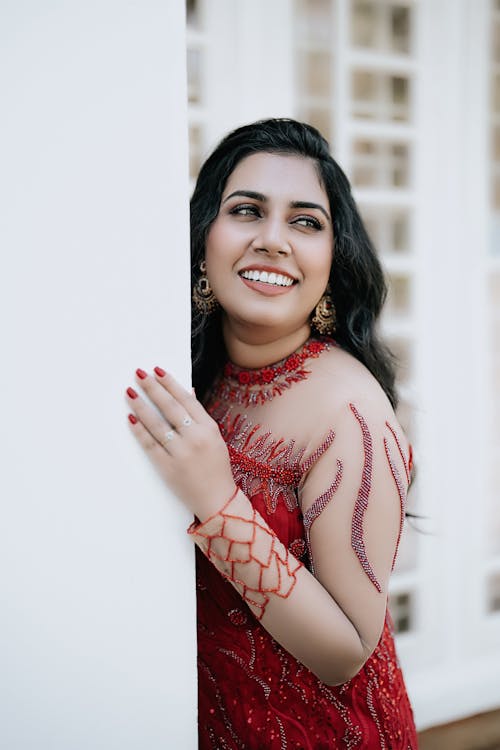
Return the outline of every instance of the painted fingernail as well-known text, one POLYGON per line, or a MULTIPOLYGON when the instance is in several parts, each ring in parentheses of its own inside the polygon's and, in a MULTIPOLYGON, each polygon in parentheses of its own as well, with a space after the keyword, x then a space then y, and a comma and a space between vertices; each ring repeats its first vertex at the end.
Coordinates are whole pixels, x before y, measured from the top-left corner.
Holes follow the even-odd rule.
POLYGON ((130 414, 129 413, 128 418, 132 425, 133 424, 135 425, 138 421, 134 414, 130 414))
POLYGON ((166 375, 166 371, 164 370, 160 367, 155 367, 154 370, 156 374, 160 377, 164 377, 166 375))
POLYGON ((144 379, 147 377, 147 373, 143 370, 139 368, 136 371, 137 376, 141 379, 143 380, 144 379))
POLYGON ((126 390, 127 394, 131 399, 136 399, 138 396, 137 392, 134 389, 130 387, 126 390))

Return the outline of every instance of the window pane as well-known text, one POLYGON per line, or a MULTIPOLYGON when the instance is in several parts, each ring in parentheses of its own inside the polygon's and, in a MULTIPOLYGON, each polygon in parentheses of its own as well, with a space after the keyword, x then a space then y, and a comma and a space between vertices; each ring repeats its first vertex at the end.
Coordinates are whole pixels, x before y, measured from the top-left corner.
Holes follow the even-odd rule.
POLYGON ((401 76, 390 76, 390 110, 389 115, 392 120, 399 121, 407 121, 410 119, 409 102, 409 78, 401 76))
POLYGON ((303 92, 310 96, 316 96, 325 98, 329 98, 331 93, 331 59, 328 53, 317 51, 309 51, 299 54, 297 71, 300 83, 300 87, 303 92))
POLYGON ((303 106, 299 108, 298 117, 299 119, 317 128, 324 137, 331 143, 332 139, 331 122, 332 113, 329 109, 310 106, 303 106))
POLYGON ((190 177, 195 178, 197 175, 201 167, 203 146, 202 141, 202 128, 198 125, 190 125, 189 130, 189 165, 190 177))
POLYGON ((493 574, 489 579, 487 585, 487 611, 491 613, 500 612, 500 574, 493 574))
POLYGON ((353 160, 352 179, 354 184, 361 187, 370 187, 375 186, 380 183, 381 177, 381 171, 379 147, 375 142, 366 140, 356 140, 353 146, 353 160))
POLYGON ((409 170, 408 147, 404 144, 394 144, 389 148, 390 170, 390 183, 395 187, 406 187, 409 183, 409 170))
POLYGON ((187 68, 188 90, 188 101, 191 103, 198 103, 201 99, 201 51, 198 49, 188 48, 187 53, 187 68))
POLYGON ((186 18, 188 27, 199 28, 201 24, 200 21, 200 4, 199 0, 186 0, 186 18))
POLYGON ((352 112, 355 117, 371 119, 377 117, 379 106, 379 94, 378 90, 379 82, 378 78, 375 74, 364 71, 353 72, 352 79, 352 112))
POLYGON ((392 231, 391 235, 392 241, 392 250, 396 252, 410 252, 410 237, 409 216, 408 212, 392 213, 392 231))
POLYGON ((495 20, 492 25, 492 63, 500 63, 500 24, 498 20, 495 20))
POLYGON ((500 114, 500 74, 492 75, 492 105, 494 114, 500 114))
POLYGON ((403 592, 405 593, 394 594, 389 596, 389 610, 393 620, 396 633, 401 633, 408 632, 415 628, 414 617, 414 596, 413 592, 403 592))
POLYGON ((351 31, 353 44, 362 47, 376 47, 381 34, 381 28, 382 18, 381 14, 382 8, 367 0, 353 0, 352 4, 351 31))
POLYGON ((394 274, 390 274, 388 278, 389 284, 389 291, 386 306, 386 310, 391 314, 397 316, 406 316, 410 314, 411 310, 411 281, 409 277, 405 275, 394 274))
POLYGON ((399 53, 409 53, 410 49, 410 8, 403 6, 398 6, 397 4, 390 7, 390 29, 391 49, 399 53))

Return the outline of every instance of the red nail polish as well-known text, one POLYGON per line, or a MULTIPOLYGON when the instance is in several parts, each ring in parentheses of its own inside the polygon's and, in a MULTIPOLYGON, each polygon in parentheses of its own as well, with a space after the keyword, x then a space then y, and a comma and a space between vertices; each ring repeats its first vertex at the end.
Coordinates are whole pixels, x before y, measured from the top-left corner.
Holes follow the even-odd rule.
POLYGON ((137 418, 133 414, 129 414, 128 417, 129 421, 134 425, 138 422, 137 418))
POLYGON ((154 370, 156 374, 160 377, 164 377, 166 375, 166 371, 164 370, 160 367, 155 367, 154 370))
POLYGON ((130 387, 128 388, 127 389, 127 394, 131 399, 135 399, 139 396, 138 395, 134 389, 130 387))
POLYGON ((143 370, 139 368, 136 371, 137 376, 141 379, 143 380, 147 377, 147 373, 143 370))

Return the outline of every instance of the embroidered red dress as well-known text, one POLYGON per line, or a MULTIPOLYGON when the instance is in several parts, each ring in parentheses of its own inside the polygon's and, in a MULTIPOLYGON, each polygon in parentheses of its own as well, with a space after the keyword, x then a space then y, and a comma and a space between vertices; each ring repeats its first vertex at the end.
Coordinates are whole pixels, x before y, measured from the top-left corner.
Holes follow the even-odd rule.
MULTIPOLYGON (((367 377, 358 363, 346 365, 354 368, 352 383, 335 391, 336 379, 350 357, 325 339, 312 339, 284 361, 260 370, 242 370, 228 363, 206 406, 219 425, 229 449, 235 482, 294 557, 315 573, 311 534, 327 508, 344 502, 342 491, 349 497, 349 473, 360 478, 352 502, 348 529, 337 532, 348 536, 348 564, 378 596, 383 596, 370 556, 374 548, 364 536, 371 500, 371 483, 376 481, 378 455, 386 458, 384 481, 393 482, 401 505, 401 524, 411 459, 398 422, 385 420, 379 436, 375 421, 366 422, 361 406, 364 398, 357 392, 367 377), (343 419, 354 432, 347 431, 347 448, 342 444, 343 419), (328 409, 329 393, 335 406, 328 409), (351 436, 360 434, 355 446, 351 436)), ((203 750, 285 750, 360 749, 413 750, 418 747, 413 717, 396 653, 388 614, 377 646, 358 674, 340 686, 328 686, 278 644, 264 628, 255 612, 205 555, 197 548, 197 582, 199 678, 199 747, 203 750)), ((332 564, 343 536, 333 541, 332 564)))

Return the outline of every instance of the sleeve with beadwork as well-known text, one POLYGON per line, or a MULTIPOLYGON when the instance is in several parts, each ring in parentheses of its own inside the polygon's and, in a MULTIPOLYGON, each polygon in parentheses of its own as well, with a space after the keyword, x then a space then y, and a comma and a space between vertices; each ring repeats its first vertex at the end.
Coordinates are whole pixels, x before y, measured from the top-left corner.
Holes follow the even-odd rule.
POLYGON ((312 466, 303 480, 299 494, 312 567, 310 572, 290 553, 240 490, 229 499, 217 514, 190 529, 196 543, 225 577, 232 582, 263 625, 279 643, 327 683, 338 684, 352 677, 361 667, 377 644, 384 622, 388 582, 400 536, 408 476, 407 447, 404 437, 385 398, 361 403, 349 402, 336 406, 329 418, 334 435, 331 445, 312 466))
POLYGON ((303 483, 300 495, 307 544, 313 573, 331 595, 355 627, 367 649, 370 653, 377 644, 384 623, 389 577, 394 565, 403 525, 407 490, 410 479, 411 452, 405 437, 391 410, 380 404, 348 402, 339 409, 335 422, 335 436, 330 448, 313 467, 303 483))

